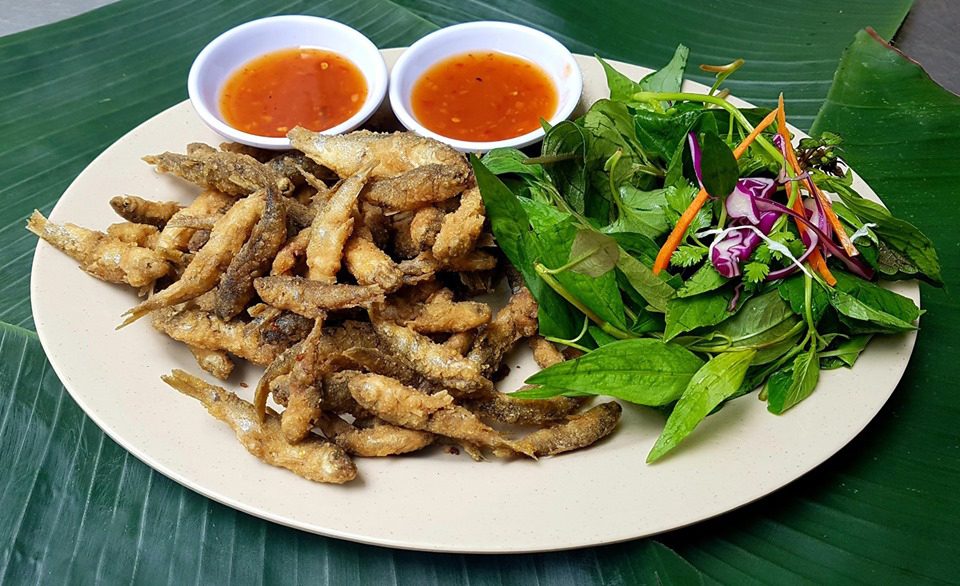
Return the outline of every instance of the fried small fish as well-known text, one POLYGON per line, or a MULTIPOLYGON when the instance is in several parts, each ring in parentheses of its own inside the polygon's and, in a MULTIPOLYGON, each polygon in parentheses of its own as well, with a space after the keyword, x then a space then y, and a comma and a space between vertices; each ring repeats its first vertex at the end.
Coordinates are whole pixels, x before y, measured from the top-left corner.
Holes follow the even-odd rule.
POLYGON ((262 423, 256 416, 253 406, 225 389, 211 385, 180 370, 175 370, 161 378, 165 382, 182 393, 200 401, 212 416, 228 424, 235 432, 242 445, 253 455, 267 464, 287 469, 302 477, 316 482, 341 484, 354 479, 358 473, 355 465, 343 449, 332 443, 315 436, 296 445, 289 445, 282 436, 279 416, 270 409, 262 423))
POLYGON ((321 415, 322 392, 319 386, 323 373, 323 366, 326 360, 321 354, 323 350, 320 346, 320 340, 323 336, 323 320, 318 318, 313 329, 300 345, 300 351, 293 360, 288 379, 288 395, 286 408, 281 414, 281 430, 288 443, 297 443, 306 438, 314 424, 321 415))
POLYGON ((355 307, 369 307, 384 300, 383 290, 379 286, 373 285, 326 284, 321 282, 294 276, 269 276, 255 279, 254 286, 261 299, 273 306, 291 311, 307 317, 316 318, 327 311, 355 307))
POLYGON ((411 259, 418 256, 421 252, 420 246, 412 239, 411 227, 415 212, 401 212, 390 216, 391 240, 393 251, 393 255, 402 259, 411 259))
MULTIPOLYGON (((282 377, 287 379, 294 365, 297 356, 301 353, 303 346, 302 341, 291 346, 278 355, 269 364, 261 377, 255 390, 253 405, 259 421, 263 421, 266 413, 268 399, 273 389, 272 384, 282 377)), ((274 394, 275 400, 285 406, 287 402, 287 384, 284 380, 284 392, 282 400, 274 394)))
POLYGON ((214 189, 233 196, 243 196, 248 195, 259 189, 267 187, 266 181, 286 192, 292 189, 292 183, 255 159, 245 154, 220 151, 199 143, 192 143, 188 148, 188 154, 182 154, 167 152, 157 155, 150 155, 143 157, 144 161, 154 166, 158 172, 172 174, 187 181, 209 189, 214 189))
POLYGON ((485 219, 485 211, 482 198, 478 187, 473 187, 462 194, 460 205, 457 210, 446 215, 443 220, 440 230, 436 237, 432 250, 435 257, 443 263, 449 259, 461 257, 473 249, 482 231, 485 219))
POLYGON ((310 239, 311 232, 309 226, 304 228, 293 237, 288 240, 278 252, 273 261, 270 273, 272 275, 291 275, 297 265, 299 259, 305 257, 306 249, 310 239))
POLYGON ((479 366, 482 375, 489 376, 498 369, 504 355, 522 338, 534 335, 537 331, 537 303, 526 287, 522 287, 518 292, 513 294, 506 305, 498 312, 489 325, 482 329, 478 338, 467 357, 479 366))
POLYGON ((159 230, 156 226, 148 224, 141 224, 130 222, 114 223, 108 226, 106 233, 108 237, 115 238, 123 242, 131 243, 144 248, 155 248, 160 234, 159 230))
POLYGON ((492 313, 489 305, 480 302, 468 301, 456 302, 453 298, 453 293, 448 289, 442 289, 431 296, 425 303, 420 306, 412 319, 406 320, 401 324, 421 333, 455 333, 473 330, 490 322, 492 313))
POLYGON ((174 214, 168 221, 162 230, 156 247, 158 251, 182 251, 187 250, 190 239, 196 230, 192 228, 176 226, 180 219, 200 217, 221 216, 235 203, 236 198, 215 190, 204 190, 191 203, 174 214))
POLYGON ((264 342, 268 344, 287 345, 297 343, 306 337, 312 328, 314 320, 290 311, 282 311, 269 320, 260 327, 260 334, 264 342))
POLYGON ((610 434, 616 426, 622 411, 621 406, 615 402, 608 402, 596 406, 581 414, 572 416, 566 422, 536 431, 514 442, 513 447, 520 452, 533 454, 537 457, 553 455, 589 446, 610 434))
POLYGON ((358 368, 364 371, 393 378, 409 386, 420 388, 427 385, 418 373, 403 362, 375 348, 367 347, 353 347, 343 351, 343 357, 352 362, 358 368))
POLYGON ((433 443, 435 436, 428 432, 407 429, 378 421, 371 426, 359 427, 351 424, 337 416, 325 415, 319 419, 318 426, 326 437, 332 440, 348 454, 363 457, 382 457, 413 452, 424 448, 433 443))
POLYGON ((162 255, 157 252, 100 232, 69 224, 58 225, 46 219, 40 212, 35 210, 28 220, 27 229, 80 263, 81 268, 89 274, 107 282, 128 284, 134 287, 143 287, 168 274, 172 267, 162 255))
POLYGON ((459 396, 493 391, 493 383, 482 376, 479 364, 462 356, 454 350, 437 343, 409 328, 385 321, 374 320, 374 328, 382 345, 395 357, 429 381, 455 392, 459 396))
POLYGON ((452 198, 466 189, 473 180, 469 168, 461 164, 453 165, 427 164, 413 168, 394 177, 379 179, 368 184, 361 195, 366 201, 377 204, 390 211, 400 211, 413 210, 452 198))
POLYGON ((179 309, 172 307, 155 312, 153 323, 154 328, 174 339, 190 345, 210 350, 225 351, 261 366, 269 365, 279 354, 285 350, 286 346, 274 344, 265 344, 256 329, 236 320, 225 322, 211 313, 193 309, 179 309))
POLYGON ((255 294, 253 280, 268 273, 274 258, 287 239, 286 216, 285 205, 278 188, 264 179, 266 183, 263 212, 251 232, 250 236, 230 262, 221 278, 217 293, 216 314, 223 319, 228 320, 240 313, 255 294))
POLYGON ((404 275, 395 261, 375 244, 370 230, 362 223, 357 226, 344 247, 344 262, 347 269, 354 277, 360 285, 377 285, 386 293, 390 293, 400 288, 403 284, 404 275))
POLYGON ((133 195, 124 195, 111 198, 109 203, 115 212, 127 221, 139 224, 149 224, 162 229, 166 224, 183 206, 176 202, 168 201, 152 201, 133 195))
POLYGON ((246 155, 251 157, 262 163, 264 163, 277 156, 277 151, 265 149, 234 142, 223 142, 218 145, 220 151, 246 155))
POLYGON ((562 353, 556 347, 553 343, 540 336, 534 336, 529 339, 529 343, 535 362, 543 369, 553 365, 564 361, 565 359, 562 353))
POLYGON ((187 344, 199 367, 221 380, 226 380, 231 373, 235 365, 227 353, 219 350, 212 350, 187 344))
POLYGON ((568 416, 582 406, 587 398, 583 397, 568 397, 560 396, 542 399, 521 399, 512 397, 508 394, 495 392, 469 402, 466 406, 485 419, 508 424, 521 425, 540 425, 561 420, 568 416))
POLYGON ((311 226, 311 233, 306 252, 306 261, 308 269, 308 277, 312 280, 328 283, 336 283, 336 276, 341 266, 341 258, 344 246, 352 232, 357 198, 366 181, 372 165, 368 165, 344 181, 328 203, 317 214, 311 226))
POLYGON ((287 135, 293 147, 301 151, 322 166, 331 169, 341 178, 357 174, 362 168, 372 162, 377 163, 369 175, 373 181, 395 176, 421 166, 435 164, 458 167, 469 171, 469 167, 463 154, 436 140, 419 136, 411 132, 377 133, 363 130, 341 135, 326 135, 296 126, 287 135))
POLYGON ((323 396, 323 407, 325 413, 340 414, 350 414, 355 417, 365 416, 368 412, 357 403, 350 392, 349 387, 350 380, 363 373, 352 370, 344 370, 324 375, 322 388, 323 396))
POLYGON ((384 421, 406 428, 424 431, 464 441, 491 449, 525 453, 526 448, 517 449, 496 431, 483 423, 470 411, 455 404, 452 396, 443 391, 430 395, 405 385, 391 378, 373 374, 364 374, 354 377, 348 384, 354 398, 358 403, 384 421))
POLYGON ((475 331, 463 331, 452 334, 444 341, 442 345, 453 350, 462 355, 466 354, 472 346, 475 339, 476 333, 475 331))
POLYGON ((125 313, 126 318, 120 327, 126 326, 150 312, 160 308, 184 302, 211 290, 218 283, 222 271, 227 267, 243 246, 251 231, 263 212, 264 200, 262 196, 250 196, 237 202, 214 226, 208 243, 198 251, 179 279, 168 288, 153 296, 125 313))
POLYGON ((302 153, 294 151, 289 151, 273 157, 266 161, 265 167, 279 177, 288 179, 295 186, 299 186, 304 184, 307 180, 306 174, 314 177, 323 173, 324 169, 318 165, 311 159, 302 153))
POLYGON ((445 214, 442 210, 432 206, 427 206, 416 211, 409 225, 410 237, 411 242, 421 251, 432 249, 442 225, 445 214))

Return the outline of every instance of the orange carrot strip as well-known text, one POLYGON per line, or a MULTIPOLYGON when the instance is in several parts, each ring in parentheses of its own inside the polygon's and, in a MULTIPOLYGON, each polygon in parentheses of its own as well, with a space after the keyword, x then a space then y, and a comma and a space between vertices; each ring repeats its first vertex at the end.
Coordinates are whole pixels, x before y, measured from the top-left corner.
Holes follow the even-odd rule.
MULTIPOLYGON (((845 251, 851 256, 857 256, 859 252, 849 237, 832 208, 831 201, 819 189, 811 179, 809 183, 813 195, 819 202, 828 221, 832 227, 845 251)), ((799 174, 803 172, 796 157, 786 125, 783 107, 783 97, 781 93, 778 102, 778 108, 776 112, 780 113, 777 118, 778 126, 778 133, 783 139, 785 146, 785 150, 789 164, 793 167, 794 171, 799 174)))
MULTIPOLYGON (((658 274, 669 265, 670 259, 682 240, 694 218, 709 198, 708 194, 705 189, 701 189, 675 225, 664 244, 659 251, 652 269, 654 274, 658 274)), ((759 136, 761 132, 772 124, 777 118, 777 112, 772 110, 749 134, 733 151, 734 157, 739 159, 755 139, 759 136)))
MULTIPOLYGON (((835 278, 829 270, 825 260, 819 250, 815 250, 806 258, 809 265, 817 271, 830 286, 834 286, 837 282, 835 278)), ((806 211, 799 198, 794 203, 793 210, 798 213, 805 216, 806 211)), ((796 221, 798 228, 802 231, 806 228, 798 221, 796 221)))

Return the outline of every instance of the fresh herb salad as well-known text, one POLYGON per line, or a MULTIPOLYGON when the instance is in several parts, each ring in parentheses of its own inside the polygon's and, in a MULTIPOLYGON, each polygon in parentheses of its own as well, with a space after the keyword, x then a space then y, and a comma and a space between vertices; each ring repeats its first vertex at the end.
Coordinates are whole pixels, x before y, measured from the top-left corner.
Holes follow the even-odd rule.
POLYGON ((583 117, 549 127, 537 158, 512 149, 498 149, 472 161, 496 240, 538 301, 540 332, 550 340, 585 352, 579 358, 552 366, 527 379, 535 387, 513 395, 530 398, 563 395, 606 395, 669 412, 665 428, 646 460, 655 461, 680 443, 708 415, 725 402, 758 389, 770 412, 779 415, 811 395, 822 370, 852 366, 873 336, 914 330, 921 312, 913 301, 879 286, 876 281, 918 278, 941 287, 940 265, 931 241, 916 228, 856 193, 842 159, 841 138, 827 133, 793 143, 786 126, 782 98, 777 109, 738 109, 726 100, 720 84, 743 63, 701 67, 717 76, 708 95, 681 91, 688 50, 680 45, 669 65, 635 83, 603 62, 611 97, 595 103, 583 117))

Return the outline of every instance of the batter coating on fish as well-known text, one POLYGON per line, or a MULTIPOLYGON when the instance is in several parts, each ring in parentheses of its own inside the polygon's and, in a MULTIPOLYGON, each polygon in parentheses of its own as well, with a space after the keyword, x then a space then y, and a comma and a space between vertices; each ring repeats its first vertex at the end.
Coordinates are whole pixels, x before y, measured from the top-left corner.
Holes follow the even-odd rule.
POLYGON ((375 244, 370 230, 364 224, 359 224, 354 230, 344 248, 344 262, 347 269, 354 277, 360 285, 377 285, 386 293, 390 293, 400 288, 403 284, 403 273, 395 261, 375 244))
POLYGON ((537 331, 537 303, 525 286, 512 295, 506 306, 499 311, 487 327, 483 329, 467 357, 480 366, 482 375, 488 376, 498 369, 504 355, 522 338, 534 335, 537 331))
POLYGON ((351 424, 337 416, 325 415, 319 419, 318 426, 326 437, 333 441, 351 455, 365 457, 382 457, 413 452, 424 448, 433 443, 435 436, 429 432, 407 429, 379 421, 370 426, 360 427, 351 424))
POLYGON ((124 195, 111 198, 109 203, 115 212, 127 221, 139 224, 149 224, 162 229, 166 224, 183 206, 176 202, 168 201, 152 201, 133 195, 124 195))
POLYGON ((154 328, 174 339, 190 345, 211 350, 222 350, 238 356, 258 365, 267 366, 286 348, 286 346, 265 344, 257 331, 238 321, 225 322, 213 314, 193 309, 166 308, 155 313, 153 321, 154 328))
POLYGON ((143 157, 144 161, 154 166, 158 172, 172 174, 194 184, 207 188, 211 188, 233 196, 245 196, 260 188, 268 187, 266 181, 286 191, 292 188, 291 182, 255 159, 245 154, 230 152, 218 151, 207 145, 193 143, 187 147, 188 154, 182 154, 167 152, 157 155, 150 155, 143 157))
POLYGON ((477 328, 490 322, 492 313, 489 305, 480 302, 468 301, 457 302, 453 300, 453 293, 448 289, 443 289, 432 295, 424 304, 419 307, 415 316, 401 324, 421 333, 453 333, 469 331, 477 328))
POLYGON ((287 469, 302 477, 316 482, 341 484, 354 479, 357 474, 356 466, 341 447, 315 436, 294 445, 288 444, 282 436, 279 416, 270 409, 262 423, 255 415, 253 406, 225 389, 209 384, 181 370, 175 370, 161 378, 165 382, 182 393, 200 401, 212 416, 228 424, 235 432, 242 445, 253 455, 265 463, 287 469))
POLYGON ((264 177, 266 183, 263 212, 253 229, 250 236, 230 263, 222 277, 217 292, 216 314, 226 321, 240 313, 253 297, 255 292, 253 282, 255 278, 267 274, 275 257, 287 239, 287 234, 285 204, 276 185, 270 185, 264 177))
POLYGON ((400 211, 413 210, 452 198, 463 191, 473 180, 469 168, 459 165, 428 164, 413 168, 394 177, 379 179, 370 183, 364 190, 361 196, 364 200, 381 206, 389 211, 400 211))
POLYGON ((493 383, 482 376, 479 364, 462 356, 454 350, 437 343, 407 327, 384 321, 374 321, 374 328, 382 345, 393 355, 429 381, 455 392, 459 396, 493 391, 493 383))
POLYGON ((106 233, 108 237, 115 238, 123 242, 131 243, 141 247, 152 249, 156 247, 160 233, 157 227, 149 224, 141 224, 129 222, 114 223, 108 226, 106 233))
POLYGON ((321 355, 323 349, 318 345, 323 335, 323 320, 318 318, 313 329, 300 346, 300 351, 293 360, 288 379, 288 395, 286 408, 281 415, 281 428, 284 436, 289 443, 297 443, 306 438, 314 424, 320 418, 322 395, 318 385, 323 373, 326 357, 321 355))
POLYGON ((187 345, 194 357, 198 365, 202 369, 221 380, 226 380, 231 373, 234 367, 234 363, 227 353, 220 350, 212 350, 191 345, 187 345))
POLYGON ((496 431, 483 423, 470 411, 455 404, 452 397, 444 391, 430 395, 402 384, 394 379, 374 374, 365 374, 354 377, 348 384, 354 398, 360 405, 385 421, 406 428, 424 431, 464 441, 491 449, 524 453, 524 449, 518 449, 496 431))
POLYGON ((192 236, 199 230, 187 227, 180 227, 176 225, 180 220, 192 218, 221 216, 236 202, 236 198, 215 190, 204 190, 191 203, 174 214, 167 222, 161 232, 157 245, 158 251, 187 251, 192 236))
POLYGON ((542 370, 553 365, 564 361, 565 359, 563 355, 556 347, 553 343, 540 336, 534 336, 529 339, 529 344, 535 361, 542 370))
POLYGON ((293 147, 303 152, 319 164, 332 170, 341 178, 353 175, 370 162, 377 162, 369 177, 373 180, 388 178, 425 165, 435 164, 459 167, 469 173, 469 166, 464 156, 451 147, 433 139, 422 137, 410 132, 378 133, 363 130, 341 135, 326 135, 295 126, 287 135, 293 147))
POLYGON ((126 326, 150 312, 160 308, 181 303, 196 297, 212 289, 217 283, 223 270, 227 267, 240 250, 263 211, 264 201, 263 196, 250 196, 239 201, 215 224, 207 244, 198 251, 179 279, 169 287, 123 314, 128 316, 120 327, 126 326))
POLYGON ((435 257, 442 262, 454 258, 460 257, 471 251, 475 247, 477 240, 482 232, 485 219, 485 211, 482 198, 478 187, 473 187, 465 192, 461 198, 461 202, 457 210, 445 216, 432 248, 435 257))
POLYGON ((571 397, 559 396, 542 399, 522 399, 512 397, 508 394, 496 392, 469 402, 466 406, 471 410, 485 419, 507 424, 522 425, 539 425, 562 420, 578 409, 586 402, 587 397, 571 397))
POLYGON ((368 165, 344 181, 329 201, 317 214, 310 228, 311 232, 306 251, 306 261, 308 269, 308 278, 326 283, 334 283, 341 264, 341 258, 344 246, 352 232, 357 199, 372 166, 368 165))
POLYGON ((46 219, 39 211, 35 210, 28 220, 27 229, 80 263, 81 268, 89 274, 107 282, 128 284, 134 287, 143 287, 168 274, 172 266, 157 252, 100 232, 69 224, 58 225, 46 219))
POLYGON ((566 422, 536 431, 514 442, 514 447, 521 452, 530 453, 538 457, 552 455, 587 447, 610 434, 616 426, 622 411, 621 406, 615 402, 608 402, 596 406, 581 414, 570 417, 566 422))
POLYGON ((432 206, 419 209, 414 215, 409 225, 410 241, 417 247, 418 251, 430 250, 436 241, 436 237, 440 231, 444 218, 446 214, 441 210, 432 206))
POLYGON ((384 300, 383 290, 379 286, 373 285, 325 284, 317 281, 294 276, 268 276, 255 279, 254 284, 256 291, 265 302, 276 307, 288 310, 307 317, 316 318, 327 310, 333 310, 354 307, 369 307, 384 300))
POLYGON ((297 265, 299 259, 305 256, 306 252, 306 248, 310 238, 310 228, 309 225, 287 241, 278 252, 272 263, 270 275, 291 275, 297 265))

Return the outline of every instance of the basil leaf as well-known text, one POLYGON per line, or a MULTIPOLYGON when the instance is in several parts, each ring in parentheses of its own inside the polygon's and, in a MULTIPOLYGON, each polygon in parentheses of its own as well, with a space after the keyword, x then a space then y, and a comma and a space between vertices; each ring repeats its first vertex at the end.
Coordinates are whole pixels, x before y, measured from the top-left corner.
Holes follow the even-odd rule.
POLYGON ((820 364, 821 369, 833 369, 843 367, 852 367, 855 363, 869 342, 872 338, 872 334, 864 334, 851 337, 844 340, 835 346, 828 347, 828 352, 836 355, 830 356, 823 356, 821 353, 820 364))
POLYGON ((585 197, 588 179, 586 162, 587 138, 580 126, 570 121, 562 121, 550 129, 544 136, 541 152, 544 156, 559 155, 568 155, 572 157, 546 166, 546 173, 563 198, 580 214, 585 214, 585 197))
POLYGON ((665 194, 667 189, 661 189, 650 191, 642 191, 630 184, 620 186, 620 199, 622 203, 617 220, 603 230, 608 233, 617 232, 639 233, 650 238, 655 238, 667 232, 671 226, 668 222, 666 210, 668 206, 665 194))
POLYGON ((647 457, 647 463, 656 461, 686 438, 705 417, 727 398, 739 390, 755 354, 752 350, 722 353, 708 362, 694 374, 679 400, 668 418, 664 428, 647 457))
POLYGON ((686 280, 681 288, 677 292, 677 296, 682 298, 686 297, 690 297, 718 289, 727 283, 728 279, 719 274, 710 262, 706 262, 703 266, 694 273, 690 278, 686 280))
POLYGON ((817 183, 827 190, 837 194, 845 205, 863 221, 875 223, 873 230, 889 248, 904 255, 919 272, 918 276, 936 286, 943 286, 940 262, 932 241, 911 223, 895 217, 882 205, 863 198, 847 184, 849 180, 830 177, 818 173, 816 177, 817 183))
POLYGON ((644 300, 655 310, 661 312, 666 312, 669 306, 669 302, 676 296, 676 290, 659 276, 654 274, 651 268, 628 254, 622 251, 616 265, 627 281, 644 300))
POLYGON ((808 351, 797 356, 790 368, 775 372, 769 378, 765 387, 768 405, 768 411, 775 414, 781 414, 812 394, 819 380, 819 365, 816 348, 812 346, 808 351))
POLYGON ((664 340, 668 341, 682 333, 706 326, 716 325, 732 315, 728 310, 732 296, 732 291, 716 291, 691 297, 670 299, 666 306, 665 316, 666 320, 664 335, 664 340))
MULTIPOLYGON (((783 281, 778 287, 779 296, 787 302, 794 313, 805 318, 805 275, 797 274, 783 281)), ((828 294, 818 282, 814 281, 812 285, 811 300, 811 312, 814 322, 818 322, 830 304, 830 300, 828 294)))
POLYGON ((772 342, 778 342, 800 321, 791 310, 790 306, 781 299, 777 291, 771 291, 746 301, 738 312, 731 318, 722 322, 714 331, 728 339, 732 347, 756 347, 772 342))
POLYGON ((650 406, 666 405, 680 397, 694 373, 702 366, 703 361, 694 354, 680 346, 651 339, 633 339, 609 343, 576 359, 555 364, 529 377, 525 383, 554 387, 597 395, 607 395, 638 404, 650 406))
POLYGON ((596 231, 588 229, 579 229, 576 234, 569 255, 568 263, 573 263, 569 270, 592 277, 599 277, 613 269, 616 265, 620 252, 617 241, 596 231))
POLYGON ((524 163, 529 158, 524 153, 514 148, 497 148, 486 153, 481 160, 485 167, 495 175, 510 174, 527 175, 538 180, 546 180, 546 175, 542 165, 524 163))
POLYGON ((599 347, 618 341, 617 339, 611 336, 598 327, 591 325, 588 328, 588 333, 593 339, 599 347))
POLYGON ((617 241, 624 251, 637 258, 649 266, 652 266, 660 247, 650 238, 637 233, 621 232, 605 232, 617 241))
POLYGON ((914 323, 922 313, 912 300, 839 270, 835 270, 834 274, 838 283, 827 291, 830 303, 840 314, 856 320, 865 321, 880 327, 884 331, 893 332, 915 330, 914 323))
POLYGON ((475 156, 471 155, 470 159, 493 232, 498 244, 511 263, 520 271, 529 290, 538 302, 538 319, 542 335, 566 339, 576 336, 579 331, 581 322, 570 305, 544 283, 535 272, 533 264, 541 255, 540 244, 531 229, 530 220, 521 201, 535 203, 530 200, 519 200, 502 181, 482 164, 475 156))
POLYGON ((682 44, 679 44, 673 56, 668 64, 657 71, 649 74, 639 81, 640 91, 661 92, 680 92, 682 85, 683 77, 689 53, 689 49, 682 44))
POLYGON ((718 135, 711 133, 705 133, 701 140, 701 177, 704 189, 712 196, 724 198, 732 192, 739 177, 739 167, 731 149, 718 135))

